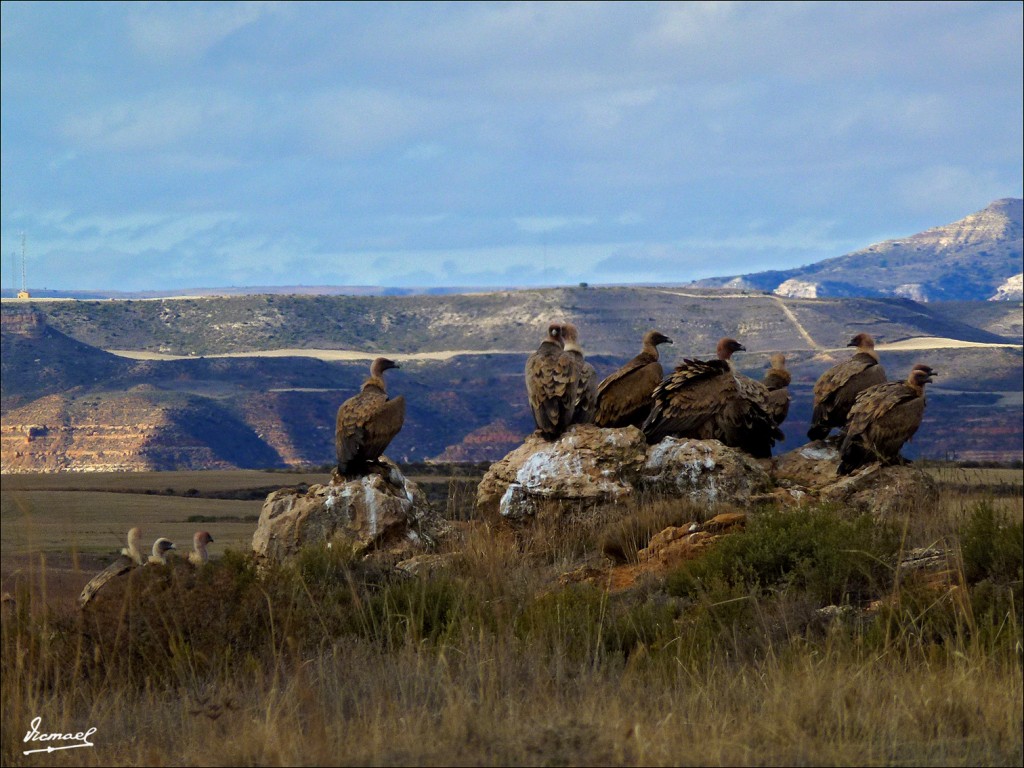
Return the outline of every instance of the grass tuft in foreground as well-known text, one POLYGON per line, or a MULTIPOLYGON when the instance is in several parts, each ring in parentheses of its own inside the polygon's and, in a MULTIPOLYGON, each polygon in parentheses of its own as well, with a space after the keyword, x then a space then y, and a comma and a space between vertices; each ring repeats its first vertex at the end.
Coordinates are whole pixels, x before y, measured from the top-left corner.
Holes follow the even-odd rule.
MULTIPOLYGON (((752 514, 744 532, 729 535, 666 578, 617 595, 590 584, 558 585, 557 574, 582 547, 601 538, 591 530, 547 531, 547 539, 509 536, 478 525, 468 531, 447 571, 414 578, 338 549, 309 548, 294 563, 259 572, 249 559, 233 552, 197 573, 176 567, 140 569, 102 593, 82 615, 52 613, 40 593, 24 588, 2 618, 2 763, 29 764, 21 740, 33 716, 56 730, 96 727, 95 747, 47 757, 48 764, 624 764, 1020 764, 1022 754, 1021 526, 1013 518, 982 503, 949 520, 943 539, 953 553, 940 577, 902 570, 907 525, 883 523, 834 508, 752 514)), ((679 512, 643 512, 653 524, 621 525, 618 535, 637 549, 652 528, 679 512)))

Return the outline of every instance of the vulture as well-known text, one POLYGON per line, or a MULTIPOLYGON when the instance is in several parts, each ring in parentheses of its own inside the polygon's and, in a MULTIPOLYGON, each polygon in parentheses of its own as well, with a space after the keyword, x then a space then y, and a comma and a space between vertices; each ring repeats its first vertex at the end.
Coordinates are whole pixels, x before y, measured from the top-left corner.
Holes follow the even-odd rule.
POLYGON ((342 403, 337 412, 335 437, 338 473, 342 475, 350 475, 364 473, 369 465, 377 462, 384 451, 403 426, 405 414, 405 401, 403 396, 388 398, 383 377, 383 371, 401 366, 391 360, 379 356, 371 363, 370 376, 363 382, 360 392, 342 403))
POLYGON ((791 381, 791 375, 785 366, 785 356, 781 353, 776 353, 771 356, 769 369, 762 382, 769 392, 768 397, 768 411, 775 425, 779 426, 787 418, 791 399, 788 388, 791 381))
POLYGON ((630 425, 641 427, 650 412, 652 394, 663 378, 663 369, 659 361, 658 345, 665 343, 671 344, 673 340, 656 330, 650 330, 644 335, 642 349, 640 353, 600 383, 597 390, 597 406, 594 423, 601 427, 619 428, 630 425))
POLYGON ((708 361, 687 358, 654 390, 651 411, 642 428, 648 443, 655 443, 667 436, 686 437, 705 440, 716 439, 729 446, 743 450, 756 458, 770 458, 772 446, 782 436, 768 411, 768 390, 763 384, 733 371, 730 359, 734 352, 746 350, 738 341, 723 337, 717 346, 717 359, 708 361))
POLYGON ((572 424, 593 423, 597 400, 597 389, 598 383, 595 370, 591 364, 585 361, 582 349, 578 342, 578 331, 575 325, 571 323, 562 323, 561 332, 564 345, 564 351, 572 357, 577 368, 576 391, 572 424))
POLYGON ((134 526, 127 534, 127 547, 122 549, 118 558, 105 569, 91 579, 82 590, 78 600, 80 607, 84 607, 98 592, 105 585, 111 580, 127 572, 135 567, 143 565, 143 555, 140 547, 142 540, 142 533, 140 528, 134 526))
POLYGON ((147 564, 160 565, 166 565, 167 561, 166 557, 168 552, 176 548, 173 542, 166 538, 162 537, 156 540, 152 547, 152 553, 148 559, 147 564))
POLYGON ((193 551, 189 553, 188 560, 192 565, 199 566, 205 565, 208 561, 207 545, 214 542, 213 537, 206 531, 199 531, 194 534, 193 541, 193 551))
POLYGON ((938 374, 928 366, 917 365, 911 371, 906 381, 887 382, 867 388, 859 394, 849 412, 848 419, 840 450, 841 460, 838 469, 838 474, 847 475, 861 467, 877 461, 885 465, 906 462, 899 453, 904 443, 911 439, 921 424, 925 406, 924 386, 938 374))
POLYGON ((544 339, 535 352, 528 357, 525 368, 525 375, 528 398, 537 428, 546 439, 553 440, 560 436, 572 423, 576 399, 578 374, 576 360, 572 354, 565 352, 561 324, 551 322, 544 339))
POLYGON ((827 437, 832 428, 842 428, 847 422, 848 414, 859 392, 869 387, 886 382, 886 375, 874 349, 874 339, 868 333, 860 333, 853 337, 847 346, 856 347, 858 351, 853 357, 832 367, 820 376, 813 389, 814 401, 811 424, 807 434, 810 440, 821 440, 827 437))

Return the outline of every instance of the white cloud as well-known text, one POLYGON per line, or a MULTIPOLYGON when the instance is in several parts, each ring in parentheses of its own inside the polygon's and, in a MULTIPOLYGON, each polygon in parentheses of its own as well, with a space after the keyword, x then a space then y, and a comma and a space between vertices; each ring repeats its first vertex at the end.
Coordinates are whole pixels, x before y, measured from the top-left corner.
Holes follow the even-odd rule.
POLYGON ((514 218, 515 225, 522 231, 534 234, 541 234, 569 228, 575 228, 591 226, 597 222, 596 217, 586 216, 535 216, 533 217, 520 217, 514 218))
POLYGON ((144 57, 171 62, 190 61, 198 58, 235 32, 257 22, 280 7, 282 3, 272 2, 191 3, 170 2, 161 3, 131 3, 127 23, 129 38, 138 53, 144 57))
POLYGON ((63 133, 72 144, 85 150, 108 152, 132 152, 147 151, 176 146, 191 142, 202 145, 204 153, 211 140, 219 142, 226 138, 235 138, 246 123, 250 110, 233 95, 194 89, 188 91, 148 94, 135 99, 99 105, 87 112, 68 115, 64 122, 63 133))

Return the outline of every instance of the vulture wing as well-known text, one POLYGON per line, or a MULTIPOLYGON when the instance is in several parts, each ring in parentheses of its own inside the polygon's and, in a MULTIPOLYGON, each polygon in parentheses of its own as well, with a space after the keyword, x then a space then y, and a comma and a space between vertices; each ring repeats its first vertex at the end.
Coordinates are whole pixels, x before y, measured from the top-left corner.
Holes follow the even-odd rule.
POLYGON ((600 427, 621 427, 631 424, 639 427, 650 412, 652 394, 663 378, 663 369, 660 363, 646 355, 637 357, 602 381, 597 390, 597 408, 594 421, 600 427))
POLYGON ((737 394, 736 381, 727 362, 719 359, 707 361, 686 359, 654 390, 651 411, 642 428, 649 443, 657 442, 669 435, 685 437, 709 438, 715 435, 706 433, 705 425, 711 420, 716 419, 728 405, 731 398, 737 394))
POLYGON ((869 387, 884 383, 886 379, 884 370, 870 354, 858 353, 850 359, 834 366, 820 376, 814 387, 814 405, 811 426, 807 435, 812 439, 824 439, 832 427, 841 427, 845 425, 850 410, 860 392, 869 387))
POLYGON ((925 407, 925 398, 903 382, 889 382, 868 388, 859 395, 850 411, 846 432, 841 447, 842 460, 839 469, 840 474, 847 474, 857 468, 874 461, 891 462, 897 459, 904 443, 912 437, 920 425, 925 407))
POLYGON ((576 397, 577 377, 577 370, 571 355, 559 352, 555 354, 538 351, 528 358, 526 366, 526 376, 529 402, 538 428, 545 434, 561 434, 569 424, 572 416, 576 397))
POLYGON ((363 454, 367 460, 372 461, 378 459, 393 439, 403 427, 405 414, 405 403, 404 396, 399 396, 381 403, 367 419, 364 428, 364 441, 363 454))
POLYGON ((91 579, 82 590, 78 600, 80 607, 85 607, 108 582, 133 568, 137 565, 129 556, 121 554, 109 566, 91 579))

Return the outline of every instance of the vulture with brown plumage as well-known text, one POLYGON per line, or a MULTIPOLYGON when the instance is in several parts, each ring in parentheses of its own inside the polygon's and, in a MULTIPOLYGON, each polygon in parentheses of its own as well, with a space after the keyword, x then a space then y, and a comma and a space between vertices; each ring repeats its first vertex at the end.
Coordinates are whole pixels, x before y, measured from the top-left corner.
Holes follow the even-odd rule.
POLYGON ((640 428, 650 412, 653 392, 663 379, 663 368, 659 361, 658 345, 665 343, 671 344, 673 340, 656 330, 649 330, 644 336, 641 352, 615 372, 604 379, 597 388, 597 402, 594 423, 601 427, 618 428, 632 425, 640 428))
POLYGON ((857 353, 850 359, 835 365, 820 376, 814 387, 814 403, 811 424, 807 434, 810 440, 824 440, 833 428, 841 429, 846 425, 849 412, 860 392, 866 388, 886 382, 886 374, 874 349, 874 340, 868 333, 860 333, 853 337, 847 346, 857 347, 857 353))
POLYGON ((746 350, 738 341, 723 337, 717 346, 718 358, 710 361, 686 359, 654 390, 652 409, 642 428, 648 443, 655 443, 668 436, 718 440, 728 446, 738 448, 757 458, 769 458, 775 441, 783 438, 768 411, 768 390, 763 384, 733 371, 730 359, 734 352, 746 350))
POLYGON ((360 392, 347 400, 338 408, 335 435, 338 472, 343 475, 352 475, 365 473, 370 465, 377 463, 381 455, 403 426, 405 413, 405 401, 403 396, 388 398, 383 375, 385 370, 401 367, 388 358, 378 357, 371 363, 370 376, 363 382, 360 392))
POLYGON ((768 411, 777 427, 782 424, 788 415, 791 398, 788 387, 791 382, 791 375, 785 366, 785 356, 781 353, 776 353, 771 356, 770 367, 762 382, 768 390, 768 411))
POLYGON ((577 327, 571 323, 563 323, 561 329, 565 353, 572 355, 577 371, 576 395, 572 420, 573 424, 593 423, 596 407, 598 382, 595 370, 591 364, 585 361, 583 351, 579 344, 577 327))
POLYGON ((561 323, 551 322, 544 339, 535 352, 528 357, 525 368, 525 375, 528 398, 537 428, 547 440, 557 439, 572 423, 577 394, 578 373, 575 356, 565 352, 561 323))
POLYGON ((849 412, 847 424, 840 450, 841 456, 838 472, 844 476, 872 462, 880 462, 884 465, 907 462, 900 455, 900 449, 915 434, 921 423, 926 403, 923 387, 937 375, 929 366, 917 365, 911 371, 906 381, 890 382, 869 387, 861 392, 849 412))

